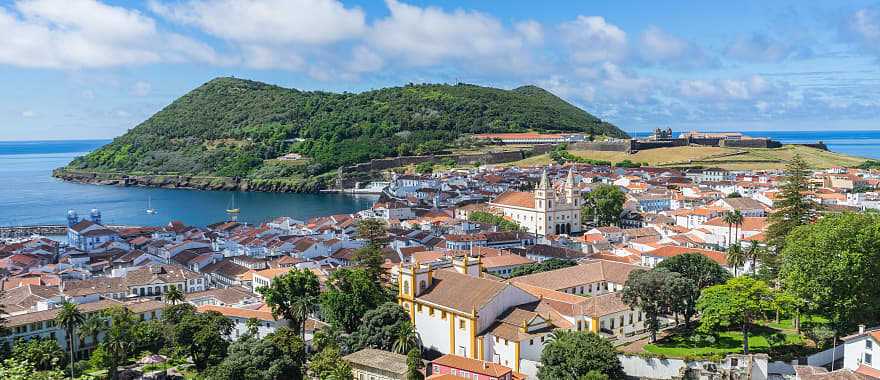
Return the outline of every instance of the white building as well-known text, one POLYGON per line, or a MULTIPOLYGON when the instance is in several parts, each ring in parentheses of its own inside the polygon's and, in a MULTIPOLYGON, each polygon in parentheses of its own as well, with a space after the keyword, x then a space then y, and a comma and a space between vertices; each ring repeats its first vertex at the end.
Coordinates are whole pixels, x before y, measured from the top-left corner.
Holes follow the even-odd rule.
POLYGON ((880 327, 866 330, 862 324, 859 328, 858 333, 842 338, 844 342, 844 368, 872 378, 880 378, 880 345, 880 327))
POLYGON ((570 169, 562 192, 555 191, 551 186, 546 171, 542 174, 540 183, 534 192, 523 192, 507 191, 496 198, 488 204, 500 210, 504 216, 509 218, 535 235, 542 236, 577 233, 581 231, 581 211, 582 201, 574 180, 574 173, 570 169))

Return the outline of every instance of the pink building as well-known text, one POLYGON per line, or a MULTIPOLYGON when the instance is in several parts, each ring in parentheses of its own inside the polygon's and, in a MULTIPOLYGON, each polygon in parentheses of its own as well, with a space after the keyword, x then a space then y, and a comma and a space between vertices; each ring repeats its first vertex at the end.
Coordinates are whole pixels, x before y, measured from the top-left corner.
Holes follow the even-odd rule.
POLYGON ((489 362, 447 354, 433 361, 428 369, 432 377, 442 375, 452 375, 467 379, 478 380, 514 380, 513 371, 509 368, 496 363, 489 362))

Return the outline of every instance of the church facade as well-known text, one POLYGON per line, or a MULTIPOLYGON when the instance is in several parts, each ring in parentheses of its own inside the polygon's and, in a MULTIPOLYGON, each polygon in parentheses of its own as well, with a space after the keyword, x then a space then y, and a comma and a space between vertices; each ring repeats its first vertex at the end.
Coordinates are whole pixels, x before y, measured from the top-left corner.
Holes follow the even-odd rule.
POLYGON ((583 201, 575 184, 573 171, 570 169, 564 185, 559 192, 551 186, 546 171, 542 174, 540 185, 532 192, 526 192, 508 191, 495 198, 489 205, 501 211, 504 216, 509 218, 523 227, 529 232, 539 236, 544 236, 565 234, 570 235, 581 231, 581 208, 583 201))

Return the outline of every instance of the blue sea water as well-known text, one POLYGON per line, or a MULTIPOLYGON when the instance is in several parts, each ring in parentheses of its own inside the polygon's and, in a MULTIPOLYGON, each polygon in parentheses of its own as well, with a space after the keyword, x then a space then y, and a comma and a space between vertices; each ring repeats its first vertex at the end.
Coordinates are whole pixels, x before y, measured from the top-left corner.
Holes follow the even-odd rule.
MULTIPOLYGON (((750 131, 744 132, 747 136, 758 137, 767 137, 785 143, 809 143, 824 142, 832 151, 855 156, 880 159, 880 130, 868 130, 866 131, 750 131)), ((651 132, 637 132, 635 137, 647 137, 651 132)), ((675 131, 672 135, 676 136, 681 132, 675 131)))
MULTIPOLYGON (((232 197, 232 192, 102 186, 64 182, 51 177, 52 169, 66 165, 70 160, 109 142, 105 140, 79 140, 75 141, 50 141, 0 142, 0 226, 50 224, 64 224, 67 210, 72 209, 85 216, 91 208, 100 209, 105 223, 129 225, 162 225, 171 220, 180 220, 190 225, 202 226, 223 220, 232 197), (146 215, 148 197, 157 211, 157 215, 146 215)), ((333 194, 236 193, 234 202, 241 210, 240 220, 252 223, 259 223, 278 216, 301 218, 353 212, 370 207, 376 197, 333 194)))
MULTIPOLYGON (((225 211, 232 197, 232 192, 101 186, 63 182, 51 177, 52 169, 66 165, 70 160, 109 142, 108 140, 77 140, 73 141, 36 141, 0 142, 0 226, 47 224, 61 224, 65 222, 66 210, 73 209, 83 215, 93 208, 101 209, 105 223, 132 225, 160 225, 176 219, 191 225, 202 226, 225 219, 225 211), (149 197, 153 207, 159 211, 158 215, 148 215, 145 211, 149 197)), ((352 212, 370 207, 376 197, 333 194, 236 193, 236 204, 241 210, 241 220, 251 223, 260 223, 277 216, 289 216, 300 218, 352 212)), ((880 131, 749 131, 748 136, 767 137, 786 143, 802 143, 825 142, 832 151, 858 156, 880 159, 880 131)), ((649 132, 641 132, 638 137, 647 136, 649 132)))

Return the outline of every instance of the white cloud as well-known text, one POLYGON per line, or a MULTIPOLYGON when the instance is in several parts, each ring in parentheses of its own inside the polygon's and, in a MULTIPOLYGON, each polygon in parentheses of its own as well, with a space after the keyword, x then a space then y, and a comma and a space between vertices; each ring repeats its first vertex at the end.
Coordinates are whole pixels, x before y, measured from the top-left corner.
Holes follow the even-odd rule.
POLYGON ((687 51, 689 47, 687 42, 666 32, 655 26, 651 26, 643 32, 640 38, 641 55, 647 59, 653 61, 660 61, 680 58, 687 51))
POLYGON ((372 72, 377 71, 382 68, 384 63, 382 57, 380 56, 369 48, 362 45, 354 48, 352 52, 352 58, 348 65, 349 71, 356 73, 372 72))
POLYGON ((679 94, 685 97, 717 101, 746 100, 752 100, 760 96, 770 94, 775 90, 775 86, 759 75, 754 75, 745 79, 721 79, 712 81, 702 80, 683 80, 678 83, 679 94))
POLYGON ((765 62, 777 62, 792 58, 799 58, 808 57, 813 54, 811 49, 805 46, 800 47, 792 43, 788 43, 774 37, 760 33, 755 33, 748 36, 740 36, 727 47, 725 52, 728 57, 742 61, 765 62))
POLYGON ((520 35, 524 37, 525 41, 531 44, 538 44, 543 42, 544 37, 544 33, 542 24, 533 20, 529 20, 516 23, 515 28, 520 35))
POLYGON ((154 20, 135 10, 105 4, 95 0, 21 0, 14 3, 14 8, 0 7, 0 59, 0 63, 26 67, 60 68, 101 67, 135 64, 145 64, 168 61, 171 55, 176 55, 182 59, 194 58, 186 51, 169 46, 164 36, 157 30, 154 20))
POLYGON ((637 100, 644 101, 650 94, 650 89, 652 85, 652 80, 648 78, 643 78, 638 76, 633 73, 626 72, 618 66, 609 62, 602 64, 602 70, 603 78, 601 82, 604 89, 613 95, 633 97, 637 100))
POLYGON ((150 83, 143 81, 136 81, 132 86, 131 90, 131 94, 137 96, 145 96, 151 93, 152 89, 152 85, 150 83))
POLYGON ((586 16, 580 15, 575 20, 564 23, 560 26, 563 38, 568 45, 571 57, 576 61, 582 63, 589 63, 605 61, 617 62, 622 60, 627 55, 627 37, 625 32, 615 25, 609 23, 601 16, 586 16))
POLYGON ((37 116, 37 113, 34 111, 29 109, 21 112, 21 117, 26 118, 32 118, 37 116))
POLYGON ((358 8, 347 8, 341 2, 334 0, 258 0, 250 1, 228 0, 191 0, 173 5, 165 5, 155 0, 151 0, 148 5, 152 11, 169 19, 183 24, 195 26, 214 36, 233 41, 263 44, 325 44, 358 37, 366 30, 364 11, 358 8))
POLYGON ((870 52, 880 52, 880 9, 872 7, 857 10, 848 16, 844 22, 842 27, 842 31, 845 38, 854 42, 870 52))
MULTIPOLYGON (((392 0, 385 0, 390 12, 390 17, 376 21, 368 39, 369 43, 385 53, 397 56, 412 65, 425 66, 436 64, 448 59, 471 62, 499 67, 514 68, 522 61, 517 62, 517 55, 522 52, 523 38, 506 29, 497 19, 479 12, 457 9, 451 12, 435 7, 422 8, 392 0)), ((536 37, 532 29, 532 38, 536 37)))

